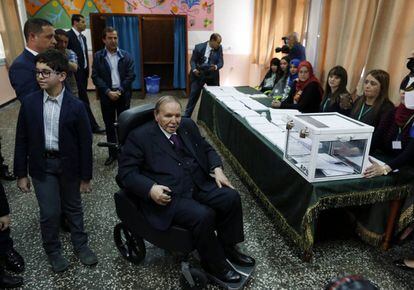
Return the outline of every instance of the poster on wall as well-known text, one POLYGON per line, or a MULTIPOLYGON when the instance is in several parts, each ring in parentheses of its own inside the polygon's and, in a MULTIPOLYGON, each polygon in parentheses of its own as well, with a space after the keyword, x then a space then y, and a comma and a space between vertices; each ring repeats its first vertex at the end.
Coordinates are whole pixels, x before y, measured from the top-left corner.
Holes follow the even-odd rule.
POLYGON ((188 30, 199 31, 210 31, 214 30, 214 0, 25 0, 25 5, 28 17, 35 17, 47 19, 57 28, 71 28, 71 23, 70 18, 72 14, 80 14, 85 15, 89 26, 89 13, 122 13, 145 14, 170 14, 187 15, 188 23, 187 22, 188 30))

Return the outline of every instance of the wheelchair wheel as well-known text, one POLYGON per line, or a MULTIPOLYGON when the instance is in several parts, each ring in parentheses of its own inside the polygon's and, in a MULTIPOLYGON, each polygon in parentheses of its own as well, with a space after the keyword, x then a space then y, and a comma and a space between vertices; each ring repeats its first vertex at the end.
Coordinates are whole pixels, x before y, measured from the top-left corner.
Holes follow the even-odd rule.
POLYGON ((146 254, 146 250, 145 245, 143 239, 134 235, 123 223, 120 223, 115 226, 114 231, 114 239, 116 246, 123 257, 127 260, 134 264, 139 264, 144 258, 146 254))
POLYGON ((194 290, 205 289, 205 288, 207 284, 207 278, 205 274, 200 270, 195 268, 190 268, 189 271, 194 281, 195 285, 191 286, 189 282, 181 272, 180 278, 180 282, 182 289, 187 290, 194 290))

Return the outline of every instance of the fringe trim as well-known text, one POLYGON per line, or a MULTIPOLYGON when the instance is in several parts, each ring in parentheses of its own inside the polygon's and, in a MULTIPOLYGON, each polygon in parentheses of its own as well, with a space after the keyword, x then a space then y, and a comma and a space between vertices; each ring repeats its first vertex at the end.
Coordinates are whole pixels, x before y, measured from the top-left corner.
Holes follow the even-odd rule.
MULTIPOLYGON (((369 204, 376 202, 381 202, 404 197, 409 193, 411 186, 407 185, 395 187, 385 187, 369 191, 357 192, 351 192, 324 197, 306 211, 301 227, 304 235, 299 234, 294 228, 289 225, 284 217, 274 206, 251 178, 238 161, 220 140, 203 121, 199 120, 197 122, 207 133, 222 154, 227 160, 233 169, 240 177, 249 190, 261 201, 263 205, 275 219, 274 222, 281 230, 285 232, 294 243, 305 252, 311 253, 314 242, 314 221, 322 210, 333 208, 369 204)), ((379 245, 378 241, 382 242, 382 237, 376 237, 370 232, 361 228, 360 235, 363 240, 371 244, 379 245)), ((400 224, 409 224, 413 219, 413 205, 407 213, 400 220, 400 224)), ((215 108, 213 105, 213 118, 215 114, 215 108)), ((215 123, 213 126, 217 128, 215 123)), ((213 120, 218 120, 214 117, 213 120)))

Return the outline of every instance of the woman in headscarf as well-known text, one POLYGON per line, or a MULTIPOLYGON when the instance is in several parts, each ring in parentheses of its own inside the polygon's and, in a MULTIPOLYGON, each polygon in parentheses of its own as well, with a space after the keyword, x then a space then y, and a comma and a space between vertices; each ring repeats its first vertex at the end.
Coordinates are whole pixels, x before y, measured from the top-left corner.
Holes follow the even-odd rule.
POLYGON ((337 112, 347 116, 350 114, 352 107, 352 98, 346 87, 347 85, 347 73, 345 69, 341 66, 334 66, 329 72, 325 87, 325 93, 321 104, 320 111, 323 112, 337 112))
POLYGON ((273 58, 270 63, 270 67, 259 87, 261 92, 265 93, 271 91, 277 82, 283 75, 283 73, 280 66, 280 60, 277 58, 273 58))
POLYGON ((290 91, 288 98, 282 102, 274 101, 271 106, 275 108, 290 109, 296 109, 303 113, 308 113, 319 112, 319 108, 322 98, 323 90, 319 81, 313 73, 313 69, 311 64, 307 61, 302 61, 298 67, 298 79, 294 85, 294 89, 290 91))

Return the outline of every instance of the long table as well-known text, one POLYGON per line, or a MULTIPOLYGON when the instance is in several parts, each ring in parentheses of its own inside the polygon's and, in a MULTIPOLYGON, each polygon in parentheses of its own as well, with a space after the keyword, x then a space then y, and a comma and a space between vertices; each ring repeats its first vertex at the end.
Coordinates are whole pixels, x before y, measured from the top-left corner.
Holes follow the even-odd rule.
MULTIPOLYGON (((410 181, 414 180, 413 170, 402 170, 398 173, 369 179, 353 179, 313 183, 309 183, 283 160, 283 153, 260 134, 251 128, 245 119, 234 113, 207 91, 203 89, 198 117, 198 122, 207 132, 222 153, 252 193, 256 195, 274 217, 275 221, 287 236, 291 238, 296 245, 302 249, 306 260, 312 258, 316 223, 317 219, 320 212, 328 209, 373 204, 379 202, 401 200, 410 194, 411 186, 410 181)), ((248 94, 257 94, 257 90, 247 87, 237 87, 239 91, 248 94)), ((270 105, 270 98, 256 99, 266 105, 270 105)), ((407 224, 413 221, 413 216, 409 215, 403 222, 407 224)))

